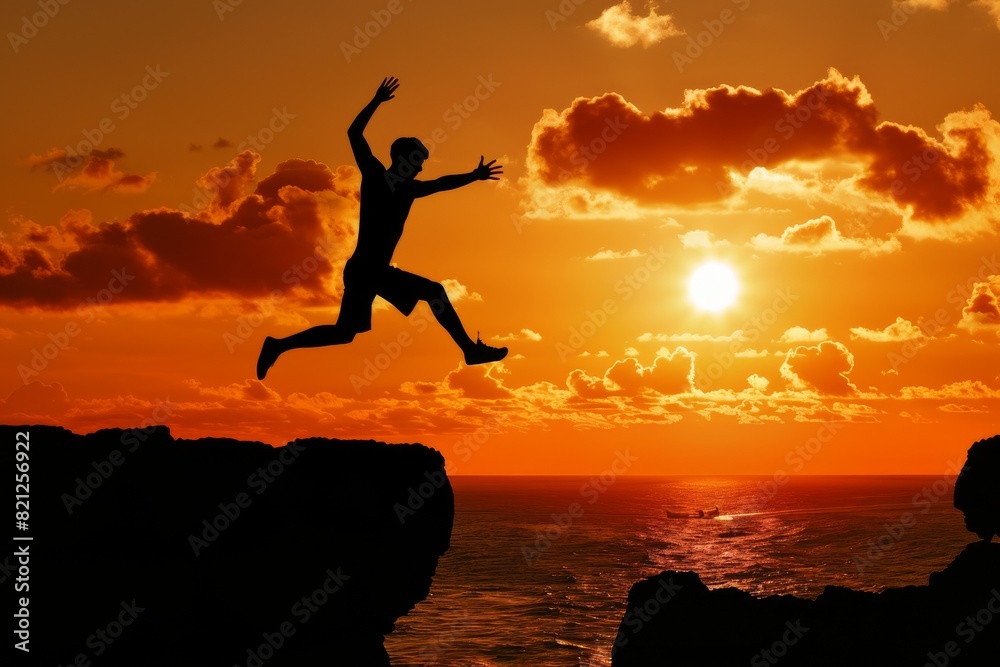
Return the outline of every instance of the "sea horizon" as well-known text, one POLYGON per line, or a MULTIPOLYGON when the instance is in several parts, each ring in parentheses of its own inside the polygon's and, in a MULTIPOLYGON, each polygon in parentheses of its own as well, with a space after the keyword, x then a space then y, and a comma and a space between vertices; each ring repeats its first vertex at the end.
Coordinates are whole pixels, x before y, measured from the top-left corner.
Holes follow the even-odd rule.
MULTIPOLYGON (((693 474, 628 474, 616 475, 620 478, 640 479, 645 478, 659 479, 666 478, 712 478, 716 477, 733 478, 770 478, 774 475, 762 474, 691 473, 693 474)), ((540 473, 518 474, 460 474, 448 473, 449 479, 460 478, 512 478, 533 477, 556 478, 588 478, 598 476, 601 473, 587 474, 548 474, 540 473)), ((787 475, 788 478, 855 477, 942 477, 942 473, 860 473, 856 474, 842 473, 830 473, 826 474, 803 474, 787 475)))
POLYGON ((628 475, 602 486, 591 485, 596 476, 453 475, 456 512, 450 550, 440 559, 429 597, 397 622, 397 629, 385 639, 394 666, 531 664, 537 667, 607 666, 630 588, 639 580, 668 571, 694 571, 710 589, 735 587, 759 597, 786 593, 813 600, 831 585, 876 592, 887 588, 927 584, 930 573, 944 568, 975 537, 966 531, 960 512, 953 507, 953 479, 935 475, 793 475, 783 485, 764 488, 759 483, 772 476, 628 475), (718 505, 720 516, 707 520, 668 520, 666 510, 707 509, 718 505))

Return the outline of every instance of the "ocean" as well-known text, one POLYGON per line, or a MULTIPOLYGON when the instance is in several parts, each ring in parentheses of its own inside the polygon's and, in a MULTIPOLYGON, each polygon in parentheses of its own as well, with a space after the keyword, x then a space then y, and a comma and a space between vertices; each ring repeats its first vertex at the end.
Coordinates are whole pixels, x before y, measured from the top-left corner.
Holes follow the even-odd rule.
POLYGON ((619 477, 615 479, 577 477, 452 477, 456 502, 455 522, 450 551, 440 560, 429 597, 399 622, 385 643, 395 667, 484 667, 522 665, 534 667, 599 667, 610 665, 610 650, 624 612, 628 590, 636 580, 667 570, 694 570, 710 588, 734 586, 760 596, 787 593, 814 598, 829 584, 874 591, 893 586, 926 584, 929 572, 942 569, 976 536, 966 531, 961 513, 952 506, 953 476, 797 476, 776 481, 761 477, 619 477), (719 518, 696 520, 667 519, 666 510, 686 512, 720 507, 719 518))

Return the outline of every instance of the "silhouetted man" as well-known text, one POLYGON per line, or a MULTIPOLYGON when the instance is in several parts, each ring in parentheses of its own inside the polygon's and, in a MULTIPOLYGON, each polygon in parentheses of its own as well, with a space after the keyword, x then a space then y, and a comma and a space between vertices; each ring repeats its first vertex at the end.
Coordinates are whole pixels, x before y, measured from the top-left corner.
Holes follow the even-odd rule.
POLYGON ((391 147, 391 165, 387 170, 374 155, 362 132, 380 104, 392 99, 399 84, 397 79, 390 77, 383 80, 372 100, 357 116, 348 130, 348 137, 361 174, 359 229, 356 250, 343 269, 344 290, 339 317, 335 325, 319 325, 282 339, 266 336, 257 363, 257 378, 263 379, 280 354, 289 350, 349 343, 356 334, 371 330, 372 303, 376 295, 384 298, 405 315, 409 315, 419 300, 428 301, 436 318, 464 352, 465 362, 470 365, 498 361, 507 355, 507 347, 495 348, 469 338, 441 283, 389 266, 411 205, 416 198, 458 188, 479 180, 497 180, 503 168, 494 161, 484 164, 482 156, 475 170, 465 174, 448 175, 429 181, 415 180, 429 154, 425 146, 417 138, 406 137, 395 140, 391 147))

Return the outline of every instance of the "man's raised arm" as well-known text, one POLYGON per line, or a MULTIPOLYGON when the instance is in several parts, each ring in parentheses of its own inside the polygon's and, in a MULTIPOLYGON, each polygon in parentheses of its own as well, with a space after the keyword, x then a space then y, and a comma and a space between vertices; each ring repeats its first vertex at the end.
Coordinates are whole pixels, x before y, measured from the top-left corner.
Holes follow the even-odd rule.
POLYGON ((359 167, 363 167, 362 162, 374 159, 371 149, 363 134, 365 128, 380 104, 394 98, 394 93, 400 84, 395 77, 388 77, 383 80, 372 99, 359 113, 349 127, 347 132, 352 149, 359 167))
POLYGON ((428 181, 414 181, 415 197, 424 197, 435 193, 459 188, 479 180, 499 180, 499 175, 503 173, 501 165, 495 165, 496 159, 484 164, 484 158, 482 155, 479 164, 472 172, 463 174, 447 175, 428 181))

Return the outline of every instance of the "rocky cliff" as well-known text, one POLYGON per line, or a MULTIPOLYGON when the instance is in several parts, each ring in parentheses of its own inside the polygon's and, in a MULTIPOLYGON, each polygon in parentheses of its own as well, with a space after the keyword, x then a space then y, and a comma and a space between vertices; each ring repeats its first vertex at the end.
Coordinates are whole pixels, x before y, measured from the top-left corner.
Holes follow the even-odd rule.
POLYGON ((968 545, 944 571, 930 574, 927 585, 887 589, 877 594, 830 586, 814 601, 787 595, 758 598, 734 588, 708 589, 694 572, 667 571, 633 585, 612 653, 614 667, 690 666, 720 667, 737 666, 765 667, 771 665, 814 667, 849 666, 980 667, 1000 663, 1000 545, 989 542, 1000 528, 1000 436, 974 444, 955 488, 955 505, 965 513, 967 527, 984 540, 968 545))
POLYGON ((382 641, 398 618, 427 596, 438 559, 449 547, 455 504, 441 454, 420 444, 390 445, 372 441, 297 440, 282 447, 225 439, 175 440, 166 427, 126 430, 110 429, 83 436, 50 426, 4 427, 1 436, 12 452, 19 431, 29 433, 28 462, 30 510, 28 529, 3 564, 3 587, 16 585, 19 551, 29 550, 29 588, 12 595, 29 597, 31 659, 37 664, 174 666, 389 665, 382 641))

